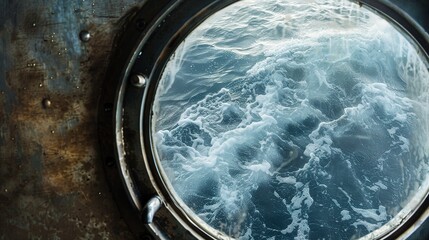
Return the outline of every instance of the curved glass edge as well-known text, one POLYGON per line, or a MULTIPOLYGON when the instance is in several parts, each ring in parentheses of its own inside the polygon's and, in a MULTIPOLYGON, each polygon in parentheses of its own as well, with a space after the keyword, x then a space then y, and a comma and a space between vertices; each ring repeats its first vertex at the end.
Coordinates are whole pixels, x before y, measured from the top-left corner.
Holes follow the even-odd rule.
MULTIPOLYGON (((422 202, 424 202, 429 195, 428 191, 425 192, 421 191, 413 195, 408 204, 392 219, 381 227, 368 234, 359 239, 365 240, 389 238, 393 231, 397 230, 400 226, 406 223, 410 219, 417 209, 421 207, 422 202)), ((420 226, 417 221, 417 224, 415 223, 410 227, 405 230, 405 232, 399 233, 401 236, 401 238, 408 238, 409 234, 410 235, 420 226)), ((429 209, 427 209, 425 215, 424 213, 420 218, 427 219, 429 215, 429 209)), ((429 186, 429 178, 427 178, 425 182, 421 186, 429 186)))
MULTIPOLYGON (((177 208, 188 216, 187 217, 186 221, 180 220, 185 224, 189 223, 194 224, 203 229, 204 232, 208 232, 213 238, 220 239, 234 239, 221 232, 220 232, 209 225, 201 219, 178 197, 165 172, 163 169, 160 159, 155 156, 159 156, 156 147, 153 147, 153 140, 151 139, 152 150, 155 154, 154 160, 156 165, 156 173, 161 176, 161 179, 164 186, 162 186, 168 195, 172 196, 174 207, 170 203, 165 203, 167 208, 174 214, 177 208)), ((360 238, 361 239, 376 239, 388 236, 391 231, 396 229, 409 219, 415 210, 420 207, 421 203, 428 197, 429 189, 425 192, 421 191, 414 195, 412 197, 406 206, 391 220, 380 228, 360 238)), ((384 13, 381 9, 377 9, 364 5, 365 7, 384 19, 388 20, 399 31, 403 34, 416 49, 423 50, 420 54, 427 60, 429 56, 419 43, 401 24, 384 13)), ((402 236, 409 236, 416 230, 409 228, 407 231, 403 232, 402 236)), ((427 210, 418 221, 425 221, 429 215, 429 210, 427 210)), ((424 186, 429 186, 429 178, 421 185, 424 186)), ((150 132, 154 130, 151 123, 150 132)), ((173 53, 178 49, 174 49, 169 53, 173 53)), ((416 228, 420 226, 419 224, 415 224, 416 228)), ((174 215, 180 219, 180 217, 176 214, 174 215)), ((377 1, 381 3, 386 1, 377 1)), ((152 123, 152 119, 148 122, 152 123)))
MULTIPOLYGON (((183 202, 180 198, 176 198, 177 195, 169 182, 158 158, 156 157, 158 153, 155 147, 153 147, 153 138, 145 139, 143 132, 148 129, 152 132, 152 113, 148 122, 149 127, 145 128, 141 125, 140 133, 140 137, 144 162, 152 184, 162 200, 164 205, 177 221, 181 223, 184 228, 191 232, 194 237, 202 240, 207 239, 232 240, 234 239, 222 232, 215 229, 195 215, 190 216, 189 213, 192 212, 183 202), (153 159, 149 158, 146 152, 147 144, 152 152, 153 159), (168 201, 169 198, 172 202, 168 201)), ((176 35, 172 37, 173 43, 177 41, 178 35, 180 36, 182 32, 191 31, 197 27, 209 17, 218 11, 240 0, 206 0, 204 4, 206 5, 204 9, 200 9, 197 16, 193 16, 187 21, 176 35)), ((164 17, 168 16, 178 8, 181 8, 181 1, 175 1, 168 15, 166 14, 156 22, 165 23, 164 17)), ((145 91, 141 107, 140 122, 143 122, 145 107, 145 103, 147 100, 147 87, 145 91)), ((149 84, 158 84, 159 79, 157 74, 153 74, 155 70, 153 70, 149 78, 149 84)), ((168 48, 164 45, 164 50, 169 54, 173 53, 175 49, 171 49, 171 45, 167 44, 168 48)), ((161 67, 163 69, 170 58, 168 56, 161 67)), ((138 49, 142 49, 145 43, 141 43, 138 49)), ((160 63, 156 62, 154 69, 161 66, 155 66, 160 63)), ((183 41, 187 35, 181 36, 183 41)), ((161 25, 155 24, 156 27, 161 25)), ((152 112, 152 108, 148 111, 152 112)), ((180 42, 176 44, 179 46, 180 42)))
MULTIPOLYGON (((429 200, 429 175, 420 186, 428 186, 426 191, 421 191, 415 190, 415 194, 410 196, 410 199, 406 200, 407 204, 402 209, 395 217, 381 227, 366 235, 360 238, 364 240, 377 239, 388 239, 393 238, 410 239, 417 239, 420 237, 413 235, 417 232, 421 231, 421 227, 429 226, 429 207, 423 204, 429 200), (401 230, 405 225, 410 226, 401 230), (417 214, 418 211, 423 213, 417 214), (415 220, 411 220, 414 216, 415 220)), ((366 8, 387 21, 400 32, 417 51, 417 54, 429 65, 429 32, 427 32, 414 20, 412 16, 390 1, 382 0, 375 1, 369 0, 361 0, 366 8)), ((424 84, 429 85, 429 79, 424 84)), ((404 205, 402 202, 400 205, 404 205)))

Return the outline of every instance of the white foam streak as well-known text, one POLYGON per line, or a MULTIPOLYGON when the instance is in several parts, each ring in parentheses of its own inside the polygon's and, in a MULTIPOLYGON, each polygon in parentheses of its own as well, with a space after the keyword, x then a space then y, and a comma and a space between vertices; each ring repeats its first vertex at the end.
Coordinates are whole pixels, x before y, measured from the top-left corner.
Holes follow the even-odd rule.
POLYGON ((364 209, 360 208, 352 207, 353 211, 354 211, 358 214, 367 219, 373 220, 377 222, 381 222, 387 219, 386 208, 383 206, 379 206, 379 208, 377 209, 364 209))
POLYGON ((172 185, 186 204, 190 205, 199 216, 214 227, 245 240, 261 236, 260 230, 275 236, 266 235, 267 239, 289 238, 309 239, 311 229, 321 228, 318 220, 311 217, 319 208, 328 209, 343 221, 332 222, 339 229, 347 230, 348 237, 376 230, 396 215, 391 199, 406 199, 427 177, 429 149, 429 73, 427 64, 411 43, 388 22, 350 1, 320 0, 244 0, 222 11, 196 29, 176 51, 167 65, 157 91, 152 122, 156 131, 153 137, 162 164, 172 185), (276 214, 271 212, 274 205, 280 209, 276 214), (278 222, 269 223, 271 218, 278 222))

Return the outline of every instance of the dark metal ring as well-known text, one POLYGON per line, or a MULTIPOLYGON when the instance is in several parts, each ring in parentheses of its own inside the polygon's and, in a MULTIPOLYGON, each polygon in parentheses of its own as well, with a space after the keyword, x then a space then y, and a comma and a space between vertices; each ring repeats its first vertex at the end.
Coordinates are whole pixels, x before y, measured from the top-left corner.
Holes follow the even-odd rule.
MULTIPOLYGON (((132 230, 138 235, 147 234, 148 231, 160 238, 170 238, 181 239, 202 238, 206 239, 227 238, 222 233, 210 228, 207 224, 193 219, 186 214, 171 195, 161 175, 153 153, 153 147, 151 141, 151 110, 159 79, 167 62, 178 46, 197 26, 214 13, 238 0, 209 0, 191 1, 159 0, 157 1, 146 1, 142 8, 132 12, 126 21, 125 28, 115 45, 116 49, 110 64, 100 101, 99 120, 99 133, 102 153, 105 160, 105 170, 116 201, 125 219, 132 230), (146 211, 143 206, 155 195, 160 196, 163 206, 151 224, 144 224, 140 214, 146 211), (146 226, 146 230, 142 230, 142 225, 146 226)), ((363 5, 379 13, 409 34, 418 44, 427 58, 429 51, 429 39, 427 33, 407 15, 398 8, 386 1, 362 0, 363 5)), ((399 237, 407 231, 414 232, 419 226, 415 223, 428 217, 429 197, 424 200, 411 216, 392 231, 382 236, 383 239, 399 237)))

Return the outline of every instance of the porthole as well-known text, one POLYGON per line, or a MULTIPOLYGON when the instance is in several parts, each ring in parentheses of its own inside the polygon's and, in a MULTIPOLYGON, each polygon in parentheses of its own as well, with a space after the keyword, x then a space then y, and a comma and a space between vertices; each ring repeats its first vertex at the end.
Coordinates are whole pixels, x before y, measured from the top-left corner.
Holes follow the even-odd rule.
POLYGON ((106 82, 106 90, 101 102, 112 107, 100 110, 103 151, 109 161, 106 167, 112 187, 122 201, 130 204, 123 211, 129 218, 140 219, 131 223, 135 229, 144 226, 160 239, 384 239, 410 236, 427 217, 429 182, 429 71, 427 34, 409 17, 392 4, 383 1, 285 0, 243 0, 239 1, 176 1, 146 2, 140 11, 136 11, 117 45, 118 49, 106 82))

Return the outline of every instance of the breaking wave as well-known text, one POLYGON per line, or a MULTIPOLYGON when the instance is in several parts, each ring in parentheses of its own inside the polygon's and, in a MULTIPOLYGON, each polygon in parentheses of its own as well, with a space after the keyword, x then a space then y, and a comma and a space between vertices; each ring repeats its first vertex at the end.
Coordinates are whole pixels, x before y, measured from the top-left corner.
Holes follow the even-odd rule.
POLYGON ((188 36, 168 62, 159 84, 153 109, 153 138, 160 163, 178 197, 200 218, 214 228, 239 239, 347 239, 361 237, 379 228, 395 217, 417 191, 427 191, 427 185, 423 186, 428 170, 429 65, 411 43, 393 26, 368 10, 348 1, 272 0, 246 0, 227 7, 207 20, 188 36))

